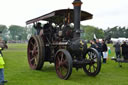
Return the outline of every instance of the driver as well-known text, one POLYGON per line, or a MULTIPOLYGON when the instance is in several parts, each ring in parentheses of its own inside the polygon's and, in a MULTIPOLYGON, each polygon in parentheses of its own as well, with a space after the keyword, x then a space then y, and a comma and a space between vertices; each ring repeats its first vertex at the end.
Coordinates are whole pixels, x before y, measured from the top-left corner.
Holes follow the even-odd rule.
POLYGON ((35 23, 33 27, 37 30, 37 33, 35 34, 39 35, 42 28, 43 30, 43 27, 42 27, 40 22, 39 21, 36 25, 35 23))

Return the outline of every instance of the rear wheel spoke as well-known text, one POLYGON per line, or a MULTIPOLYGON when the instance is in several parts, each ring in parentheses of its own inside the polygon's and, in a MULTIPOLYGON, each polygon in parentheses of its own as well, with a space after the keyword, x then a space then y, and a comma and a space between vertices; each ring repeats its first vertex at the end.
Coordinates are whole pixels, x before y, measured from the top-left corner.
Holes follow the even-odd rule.
POLYGON ((30 42, 30 43, 32 46, 33 48, 34 46, 33 42, 30 42))
POLYGON ((31 62, 36 59, 34 57, 30 59, 31 62))

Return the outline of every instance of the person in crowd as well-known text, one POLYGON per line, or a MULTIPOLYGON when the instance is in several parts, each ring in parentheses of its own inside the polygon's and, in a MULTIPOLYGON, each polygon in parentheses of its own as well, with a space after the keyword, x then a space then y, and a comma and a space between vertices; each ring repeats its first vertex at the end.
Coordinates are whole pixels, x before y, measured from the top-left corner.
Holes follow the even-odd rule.
POLYGON ((0 36, 0 85, 5 85, 3 84, 7 82, 8 81, 4 80, 4 65, 5 63, 3 57, 2 51, 3 49, 7 49, 8 48, 7 44, 8 43, 3 40, 2 39, 0 36))
POLYGON ((116 58, 121 58, 121 54, 120 45, 119 41, 117 42, 112 46, 115 47, 116 58))
POLYGON ((122 45, 121 44, 122 50, 122 54, 124 58, 124 59, 128 59, 128 46, 125 41, 124 41, 122 45))
POLYGON ((96 49, 96 43, 92 40, 90 42, 91 46, 89 47, 94 48, 96 49))
POLYGON ((102 55, 102 46, 98 39, 96 41, 96 50, 98 51, 100 58, 102 55))
POLYGON ((103 39, 102 41, 102 47, 103 59, 103 63, 107 63, 106 62, 108 56, 107 52, 108 48, 107 50, 107 45, 103 39))
POLYGON ((0 85, 4 85, 4 83, 7 83, 7 80, 4 80, 4 64, 5 64, 4 60, 2 56, 2 48, 0 46, 0 85))

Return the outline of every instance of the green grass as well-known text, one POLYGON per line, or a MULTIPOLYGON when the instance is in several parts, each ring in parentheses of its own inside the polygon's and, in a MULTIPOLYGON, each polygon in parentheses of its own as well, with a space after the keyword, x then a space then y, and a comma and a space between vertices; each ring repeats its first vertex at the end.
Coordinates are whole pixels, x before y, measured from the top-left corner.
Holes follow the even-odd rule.
POLYGON ((102 64, 101 72, 95 77, 90 77, 85 74, 82 69, 79 69, 77 72, 73 67, 73 71, 72 74, 68 80, 62 80, 58 78, 55 71, 54 66, 53 64, 45 63, 45 64, 42 70, 40 71, 31 70, 29 67, 27 60, 27 44, 9 44, 9 49, 3 51, 4 57, 5 63, 6 61, 5 70, 5 79, 9 81, 8 82, 7 85, 128 85, 128 64, 124 63, 123 62, 123 67, 121 68, 117 65, 119 64, 115 62, 110 60, 110 57, 113 56, 114 56, 114 50, 112 46, 113 45, 107 45, 111 47, 112 51, 107 62, 107 64, 102 64))

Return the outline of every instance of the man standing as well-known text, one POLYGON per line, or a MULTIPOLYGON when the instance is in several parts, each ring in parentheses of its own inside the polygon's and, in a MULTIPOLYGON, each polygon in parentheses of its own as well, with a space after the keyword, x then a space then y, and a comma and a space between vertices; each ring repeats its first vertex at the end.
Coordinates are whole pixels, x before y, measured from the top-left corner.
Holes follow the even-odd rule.
POLYGON ((96 43, 92 40, 90 42, 91 46, 89 47, 94 48, 96 49, 96 43))
POLYGON ((115 42, 117 43, 112 46, 115 47, 116 58, 120 58, 121 57, 120 52, 120 43, 119 42, 115 42))
POLYGON ((103 39, 102 41, 102 46, 103 58, 103 63, 106 63, 107 55, 108 57, 107 52, 107 45, 103 39))
POLYGON ((122 50, 122 54, 124 57, 124 59, 128 59, 128 46, 125 41, 124 41, 122 45, 121 44, 122 50))
POLYGON ((100 57, 102 56, 102 46, 98 39, 96 41, 96 48, 98 52, 100 57))

